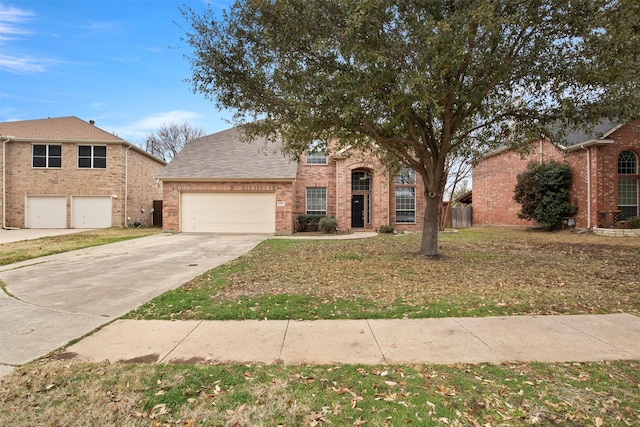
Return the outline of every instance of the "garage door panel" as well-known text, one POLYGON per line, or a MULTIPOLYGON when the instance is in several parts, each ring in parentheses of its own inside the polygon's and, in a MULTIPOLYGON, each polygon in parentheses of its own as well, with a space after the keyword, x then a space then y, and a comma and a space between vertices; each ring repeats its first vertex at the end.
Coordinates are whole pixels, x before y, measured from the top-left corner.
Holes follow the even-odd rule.
POLYGON ((183 193, 181 198, 182 202, 181 211, 181 231, 186 232, 258 233, 273 233, 275 229, 275 193, 183 193))
POLYGON ((65 196, 29 196, 26 198, 25 221, 26 228, 67 228, 67 202, 65 196))
POLYGON ((107 228, 112 226, 112 200, 111 196, 74 196, 72 199, 72 228, 107 228))

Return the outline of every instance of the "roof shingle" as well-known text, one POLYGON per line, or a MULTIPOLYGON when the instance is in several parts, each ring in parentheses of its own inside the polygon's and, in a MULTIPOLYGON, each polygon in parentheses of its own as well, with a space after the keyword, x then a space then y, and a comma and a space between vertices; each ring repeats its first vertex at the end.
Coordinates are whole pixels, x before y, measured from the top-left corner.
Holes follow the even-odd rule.
POLYGON ((250 143, 241 142, 238 128, 233 128, 194 140, 188 143, 156 177, 162 180, 179 180, 183 179, 194 180, 198 179, 205 180, 242 180, 295 179, 297 170, 297 164, 282 153, 282 143, 268 143, 263 137, 250 143))
POLYGON ((40 119, 0 123, 0 135, 14 137, 18 139, 59 140, 71 141, 76 140, 107 141, 114 141, 123 142, 124 140, 74 116, 67 117, 40 119))

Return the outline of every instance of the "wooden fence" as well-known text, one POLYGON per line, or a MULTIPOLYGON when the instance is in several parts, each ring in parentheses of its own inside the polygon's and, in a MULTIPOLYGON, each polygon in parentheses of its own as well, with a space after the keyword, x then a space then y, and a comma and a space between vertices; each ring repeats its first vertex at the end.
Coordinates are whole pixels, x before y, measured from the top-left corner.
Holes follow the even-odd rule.
POLYGON ((452 213, 452 226, 454 229, 461 228, 471 227, 472 223, 472 206, 466 206, 464 207, 454 207, 451 209, 452 213))

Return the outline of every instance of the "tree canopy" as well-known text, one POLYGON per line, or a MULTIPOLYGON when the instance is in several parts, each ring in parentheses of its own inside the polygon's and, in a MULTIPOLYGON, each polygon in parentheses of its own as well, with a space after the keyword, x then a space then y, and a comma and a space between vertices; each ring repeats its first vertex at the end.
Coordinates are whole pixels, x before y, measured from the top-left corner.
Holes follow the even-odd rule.
POLYGON ((549 137, 560 142, 563 128, 588 126, 603 118, 628 119, 640 112, 638 90, 640 53, 640 4, 634 0, 402 0, 238 0, 219 16, 210 7, 200 11, 184 7, 183 14, 188 24, 185 41, 191 46, 192 88, 214 101, 218 108, 234 111, 236 124, 244 124, 247 140, 259 135, 282 138, 293 156, 303 152, 311 141, 337 139, 339 148, 363 149, 378 155, 386 164, 401 163, 415 170, 424 182, 427 205, 424 218, 421 254, 437 256, 438 209, 446 183, 446 160, 451 156, 467 157, 499 145, 522 143, 532 138, 549 137))
POLYGON ((572 173, 569 166, 555 161, 551 161, 546 163, 534 162, 529 163, 528 168, 517 176, 517 183, 514 190, 514 200, 521 205, 521 211, 517 217, 528 220, 536 220, 542 228, 549 230, 556 230, 561 226, 563 218, 573 216, 577 211, 577 206, 569 202, 569 187, 571 183, 572 173))

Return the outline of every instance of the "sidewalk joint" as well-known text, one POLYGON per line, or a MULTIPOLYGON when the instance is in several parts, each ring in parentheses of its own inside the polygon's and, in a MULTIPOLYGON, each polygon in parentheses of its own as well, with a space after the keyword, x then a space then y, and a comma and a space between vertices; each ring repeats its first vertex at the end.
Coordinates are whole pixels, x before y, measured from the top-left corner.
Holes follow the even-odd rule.
POLYGON ((284 348, 284 347, 288 332, 288 330, 291 320, 287 318, 287 322, 286 325, 281 344, 279 352, 278 357, 276 360, 276 363, 281 363, 282 359, 282 355, 284 348))
POLYGON ((484 340, 470 330, 461 323, 459 322, 459 318, 453 318, 456 323, 463 329, 472 336, 483 344, 494 353, 498 353, 497 349, 493 347, 484 340))
POLYGON ((163 363, 166 358, 171 354, 198 328, 204 321, 205 320, 200 320, 183 338, 178 341, 174 347, 165 354, 165 356, 160 359, 157 363, 163 363))
POLYGON ((379 351, 382 356, 382 360, 386 362, 387 360, 386 356, 380 345, 374 332, 372 328, 368 319, 366 319, 367 326, 368 326, 375 343, 379 351))

